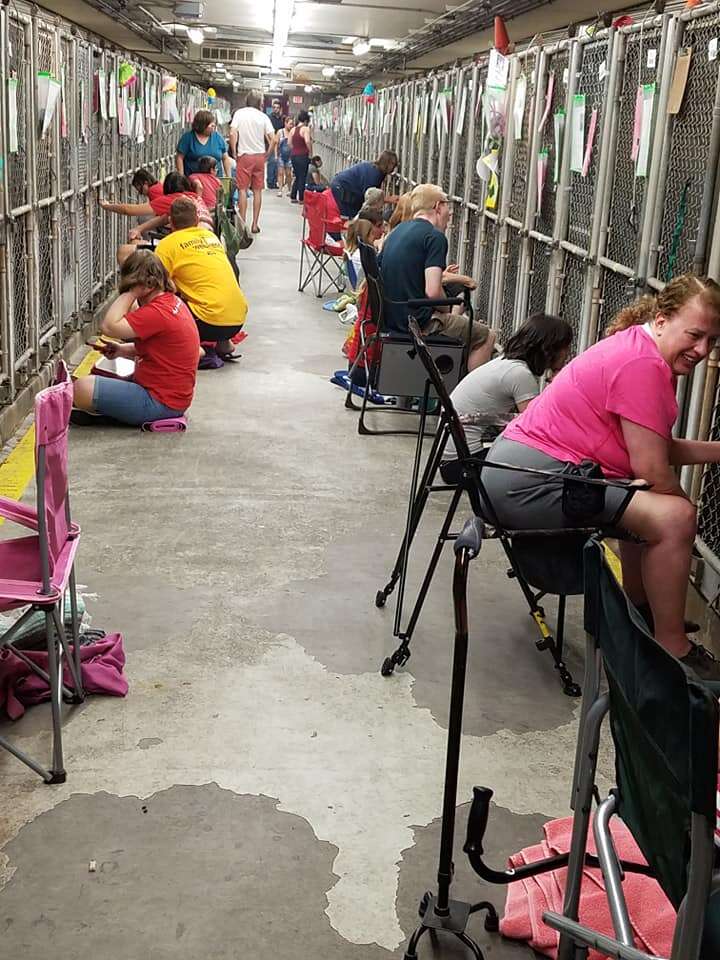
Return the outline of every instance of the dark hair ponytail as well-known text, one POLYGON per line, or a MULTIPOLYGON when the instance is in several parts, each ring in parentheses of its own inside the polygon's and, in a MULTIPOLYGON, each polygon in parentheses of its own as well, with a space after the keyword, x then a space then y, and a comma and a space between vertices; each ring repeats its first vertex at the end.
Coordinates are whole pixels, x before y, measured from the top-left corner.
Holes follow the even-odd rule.
POLYGON ((568 322, 554 315, 542 313, 538 313, 529 317, 516 333, 507 342, 503 353, 504 359, 516 359, 525 362, 533 374, 538 377, 551 367, 559 354, 571 345, 573 338, 573 330, 568 322))

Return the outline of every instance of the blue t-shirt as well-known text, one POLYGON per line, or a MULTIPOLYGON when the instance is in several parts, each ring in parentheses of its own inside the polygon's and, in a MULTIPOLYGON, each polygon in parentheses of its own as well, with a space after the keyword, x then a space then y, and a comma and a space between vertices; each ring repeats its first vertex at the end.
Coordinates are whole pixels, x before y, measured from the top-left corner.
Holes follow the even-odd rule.
POLYGON ((337 201, 341 214, 345 217, 355 217, 363 206, 365 191, 371 187, 380 187, 386 175, 372 162, 360 162, 335 175, 331 182, 331 189, 337 201))
POLYGON ((192 129, 182 135, 178 143, 176 153, 184 155, 184 169, 186 175, 199 172, 199 160, 205 156, 213 156, 216 160, 216 172, 218 176, 223 176, 222 157, 227 151, 227 146, 224 137, 216 131, 212 132, 206 144, 201 143, 192 129))
MULTIPOLYGON (((425 219, 415 219, 398 224, 387 236, 379 260, 380 267, 386 301, 406 301, 426 298, 424 269, 437 266, 444 270, 447 264, 448 242, 444 234, 425 219)), ((408 308, 386 302, 384 306, 384 326, 386 330, 408 334, 408 308)), ((411 312, 422 328, 432 317, 432 308, 416 309, 411 312)))

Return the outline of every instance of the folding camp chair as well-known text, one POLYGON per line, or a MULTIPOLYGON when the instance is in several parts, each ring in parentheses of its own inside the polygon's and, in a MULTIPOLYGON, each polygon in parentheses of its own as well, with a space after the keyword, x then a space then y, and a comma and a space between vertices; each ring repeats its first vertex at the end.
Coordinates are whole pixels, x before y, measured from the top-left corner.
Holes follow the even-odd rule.
POLYGON ((299 282, 298 291, 303 292, 309 284, 314 283, 316 296, 320 298, 333 286, 340 293, 345 290, 346 280, 343 268, 344 245, 342 240, 332 241, 328 234, 341 234, 346 228, 346 222, 329 216, 324 192, 307 191, 304 196, 303 209, 303 232, 301 240, 301 252, 299 282))
POLYGON ((622 960, 653 960, 652 956, 636 946, 622 887, 623 874, 631 871, 653 876, 678 912, 669 960, 714 960, 720 953, 720 872, 715 841, 719 714, 716 685, 705 685, 652 638, 645 623, 623 593, 608 566, 598 538, 592 538, 584 549, 585 593, 586 671, 571 802, 574 811, 571 852, 512 870, 494 871, 483 861, 483 840, 488 821, 491 790, 475 788, 465 847, 473 869, 487 882, 505 884, 567 865, 563 914, 547 911, 543 921, 561 934, 558 960, 573 960, 586 956, 588 947, 622 960), (600 866, 615 936, 610 936, 577 921, 585 866, 600 866), (616 787, 601 801, 595 780, 601 724, 608 713, 615 751, 616 787), (614 815, 624 821, 648 865, 620 862, 609 827, 614 815), (587 839, 594 797, 598 804, 593 823, 597 857, 587 854, 587 839), (607 680, 608 692, 601 692, 602 674, 607 680))
POLYGON ((65 364, 61 360, 55 384, 39 392, 35 399, 35 449, 37 500, 35 509, 5 498, 0 498, 0 516, 34 531, 32 535, 0 542, 0 613, 28 608, 0 638, 0 650, 6 648, 49 684, 53 742, 51 767, 47 769, 0 735, 0 745, 50 783, 65 782, 66 776, 63 764, 61 707, 63 698, 77 704, 84 699, 80 667, 80 646, 74 561, 80 538, 80 529, 70 518, 67 468, 69 419, 73 398, 73 389, 65 364), (37 612, 44 613, 48 667, 47 674, 15 644, 26 622, 37 612), (66 638, 64 610, 65 595, 68 588, 71 608, 72 644, 66 638), (69 676, 73 690, 64 685, 62 676, 69 676))
MULTIPOLYGON (((364 364, 366 372, 366 388, 359 408, 352 402, 352 391, 348 390, 345 404, 348 409, 359 410, 358 431, 361 435, 407 435, 424 437, 426 420, 430 400, 436 398, 423 366, 418 362, 412 336, 386 331, 384 327, 384 304, 390 302, 385 297, 380 269, 374 247, 360 240, 358 245, 367 287, 367 310, 360 327, 360 350, 348 373, 351 382, 357 368, 364 364), (396 429, 370 429, 365 422, 368 401, 373 390, 383 395, 413 398, 419 398, 418 411, 389 407, 376 408, 375 413, 388 412, 403 416, 419 416, 418 430, 396 429)), ((459 340, 438 335, 426 338, 424 342, 434 357, 448 388, 452 390, 467 369, 468 345, 459 340)), ((463 304, 461 297, 391 302, 407 307, 409 311, 427 308, 453 306, 463 304)), ((469 312, 469 299, 465 298, 466 308, 469 312)))

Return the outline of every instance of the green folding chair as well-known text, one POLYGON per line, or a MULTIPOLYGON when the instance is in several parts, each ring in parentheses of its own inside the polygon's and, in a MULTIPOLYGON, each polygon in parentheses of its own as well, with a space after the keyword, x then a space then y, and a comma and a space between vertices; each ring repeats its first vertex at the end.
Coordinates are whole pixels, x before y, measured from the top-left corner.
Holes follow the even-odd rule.
POLYGON ((575 762, 571 804, 574 814, 570 852, 509 870, 495 870, 484 861, 483 846, 493 790, 475 787, 464 849, 475 872, 488 883, 505 884, 567 866, 563 913, 545 912, 543 921, 561 934, 557 960, 586 960, 588 948, 621 960, 662 960, 636 948, 622 886, 623 874, 635 871, 655 878, 678 913, 669 960, 716 960, 720 955, 720 866, 714 840, 718 759, 718 685, 703 684, 650 636, 645 622, 626 598, 608 565, 598 537, 591 538, 584 549, 586 658, 581 717, 575 762), (577 921, 585 865, 601 869, 615 936, 610 937, 577 921), (608 714, 616 758, 616 787, 601 801, 595 780, 601 726, 608 714), (618 860, 609 827, 614 816, 621 817, 647 861, 647 866, 618 860), (587 840, 594 800, 598 802, 593 825, 597 856, 588 853, 587 840))

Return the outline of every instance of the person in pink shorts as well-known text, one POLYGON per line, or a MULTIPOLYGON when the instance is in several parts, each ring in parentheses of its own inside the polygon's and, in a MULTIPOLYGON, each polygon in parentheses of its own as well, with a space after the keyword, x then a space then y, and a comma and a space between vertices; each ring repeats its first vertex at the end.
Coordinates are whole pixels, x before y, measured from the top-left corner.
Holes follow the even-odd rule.
POLYGON ((587 460, 599 465, 605 477, 647 481, 652 489, 632 492, 628 487, 607 487, 603 509, 581 523, 567 518, 562 509, 563 483, 528 474, 489 468, 482 470, 482 479, 499 521, 510 529, 536 529, 584 527, 618 527, 638 537, 643 543, 621 542, 623 588, 651 626, 659 643, 704 679, 720 680, 720 665, 705 648, 688 640, 684 613, 693 544, 696 531, 696 509, 680 485, 675 469, 684 464, 720 463, 720 443, 675 439, 672 434, 677 415, 676 378, 689 375, 713 348, 720 333, 720 287, 712 281, 688 275, 672 279, 660 294, 645 296, 621 312, 612 328, 617 331, 576 357, 506 429, 488 452, 487 461, 562 473, 587 460))

